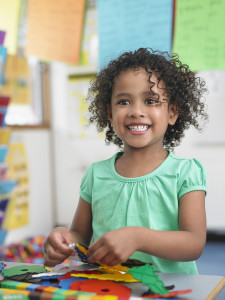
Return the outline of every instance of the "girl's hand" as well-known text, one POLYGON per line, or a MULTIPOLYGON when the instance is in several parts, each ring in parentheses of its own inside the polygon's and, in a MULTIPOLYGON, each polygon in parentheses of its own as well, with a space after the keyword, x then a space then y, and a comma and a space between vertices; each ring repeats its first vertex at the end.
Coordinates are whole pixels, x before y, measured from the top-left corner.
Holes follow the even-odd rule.
POLYGON ((108 266, 113 266, 121 263, 127 261, 128 258, 135 252, 137 247, 135 239, 135 235, 133 231, 134 227, 124 227, 119 229, 105 233, 94 243, 90 246, 88 252, 87 251, 88 261, 91 263, 98 261, 103 264, 110 265, 108 266))
POLYGON ((73 243, 72 237, 71 234, 66 228, 62 227, 57 227, 50 233, 44 244, 44 265, 47 266, 52 267, 63 262, 66 258, 72 255, 76 255, 75 250, 69 248, 68 245, 72 243, 73 243))

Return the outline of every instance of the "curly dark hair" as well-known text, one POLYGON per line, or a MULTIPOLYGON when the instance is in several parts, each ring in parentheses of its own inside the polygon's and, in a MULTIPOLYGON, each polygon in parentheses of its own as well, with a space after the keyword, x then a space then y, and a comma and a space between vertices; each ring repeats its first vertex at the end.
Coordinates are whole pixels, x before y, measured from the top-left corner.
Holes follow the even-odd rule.
POLYGON ((149 83, 153 71, 157 75, 158 81, 162 80, 165 84, 165 92, 168 97, 168 103, 176 106, 178 113, 178 118, 174 126, 169 125, 164 137, 163 144, 165 148, 173 150, 174 147, 180 144, 181 140, 184 135, 184 131, 192 125, 200 131, 202 129, 199 123, 199 117, 204 120, 207 120, 206 108, 203 95, 207 90, 205 86, 205 82, 198 77, 190 70, 188 65, 181 63, 177 54, 170 55, 168 52, 155 51, 150 48, 141 48, 133 52, 126 52, 116 59, 111 61, 106 68, 102 69, 91 82, 91 86, 88 94, 87 101, 90 102, 89 109, 90 115, 90 123, 95 123, 99 132, 105 130, 106 137, 105 140, 107 144, 112 142, 121 148, 123 147, 123 142, 115 133, 108 118, 107 111, 107 106, 110 105, 114 82, 121 72, 130 69, 137 69, 144 68, 149 75, 149 83))

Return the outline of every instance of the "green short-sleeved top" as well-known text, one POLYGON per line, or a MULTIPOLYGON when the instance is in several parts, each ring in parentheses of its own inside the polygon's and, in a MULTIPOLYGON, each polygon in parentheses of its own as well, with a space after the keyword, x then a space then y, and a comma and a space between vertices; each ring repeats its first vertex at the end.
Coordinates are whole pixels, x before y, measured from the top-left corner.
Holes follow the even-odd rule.
MULTIPOLYGON (((80 190, 80 196, 92 206, 92 211, 93 241, 97 240, 101 235, 109 231, 128 226, 141 226, 156 230, 171 231, 175 231, 179 230, 178 217, 178 207, 181 196, 191 191, 200 190, 206 191, 206 177, 205 170, 198 160, 194 159, 185 159, 179 158, 170 151, 168 156, 162 164, 152 172, 144 176, 133 178, 127 178, 119 175, 115 169, 115 161, 123 153, 117 153, 109 159, 92 164, 87 170, 82 180, 80 190)), ((188 262, 178 262, 170 261, 137 251, 130 257, 146 262, 151 262, 157 271, 161 272, 197 274, 197 269, 194 261, 188 262)))

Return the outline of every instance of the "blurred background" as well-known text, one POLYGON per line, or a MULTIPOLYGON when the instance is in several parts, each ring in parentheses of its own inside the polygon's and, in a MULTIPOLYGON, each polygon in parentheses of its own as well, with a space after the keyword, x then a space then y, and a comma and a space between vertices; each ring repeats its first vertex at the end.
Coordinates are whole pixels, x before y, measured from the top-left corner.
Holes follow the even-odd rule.
POLYGON ((225 92, 224 88, 225 74, 225 17, 225 1, 221 0, 188 1, 184 0, 97 0, 0 0, 0 187, 0 243, 3 256, 13 259, 20 257, 29 260, 28 252, 39 258, 44 237, 57 225, 69 226, 77 204, 81 179, 86 169, 92 162, 107 158, 117 150, 114 146, 105 146, 104 133, 97 133, 95 128, 87 127, 88 119, 88 108, 85 101, 90 81, 101 68, 122 52, 144 47, 149 47, 158 50, 178 53, 182 62, 186 63, 207 83, 208 93, 205 98, 208 108, 209 119, 203 132, 199 133, 192 129, 188 130, 182 143, 175 151, 178 156, 199 159, 207 169, 208 191, 206 200, 207 222, 207 244, 202 256, 197 262, 200 274, 225 275, 225 152, 225 92), (17 242, 23 246, 19 251, 17 242), (28 251, 27 244, 33 246, 28 251))

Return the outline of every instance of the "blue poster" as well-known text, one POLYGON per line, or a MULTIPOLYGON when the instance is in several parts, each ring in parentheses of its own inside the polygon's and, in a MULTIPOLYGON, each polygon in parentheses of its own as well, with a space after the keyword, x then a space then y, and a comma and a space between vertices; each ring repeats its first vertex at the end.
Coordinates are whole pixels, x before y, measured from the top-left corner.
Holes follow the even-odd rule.
POLYGON ((142 47, 149 47, 155 50, 166 51, 171 52, 172 38, 173 6, 173 0, 128 0, 97 0, 98 18, 99 48, 99 67, 101 68, 108 64, 110 60, 115 58, 125 51, 132 51, 142 47))
POLYGON ((2 84, 3 78, 5 67, 7 55, 7 49, 4 47, 0 45, 0 89, 2 84))

